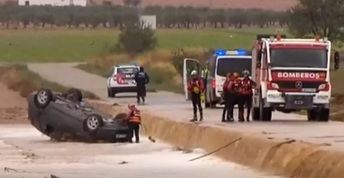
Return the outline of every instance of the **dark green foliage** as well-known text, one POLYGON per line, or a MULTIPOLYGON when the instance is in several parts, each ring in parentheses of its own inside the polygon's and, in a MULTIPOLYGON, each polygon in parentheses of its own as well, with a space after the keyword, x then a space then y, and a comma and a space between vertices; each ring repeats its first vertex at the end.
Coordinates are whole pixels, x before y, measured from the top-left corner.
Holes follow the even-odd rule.
POLYGON ((263 27, 277 25, 284 25, 286 20, 286 13, 262 10, 222 9, 214 9, 187 7, 169 7, 149 6, 139 11, 136 7, 140 4, 140 0, 125 0, 128 6, 101 6, 79 7, 75 6, 63 7, 41 6, 31 6, 27 7, 19 6, 0 6, 0 22, 5 27, 9 28, 15 26, 15 28, 26 28, 30 26, 42 27, 61 26, 72 28, 94 28, 98 27, 115 28, 122 28, 127 22, 137 22, 138 14, 157 15, 157 26, 160 28, 220 28, 233 27, 240 28, 244 26, 256 26, 263 27))
POLYGON ((293 33, 299 36, 315 35, 319 35, 323 37, 327 37, 332 40, 337 40, 344 39, 344 31, 343 27, 344 19, 344 0, 299 0, 299 5, 291 9, 289 13, 290 15, 290 20, 289 27, 293 33))
POLYGON ((133 55, 149 50, 153 49, 156 47, 157 41, 155 36, 154 35, 154 31, 152 30, 147 26, 145 26, 139 23, 140 24, 129 24, 124 27, 121 31, 120 35, 119 36, 119 40, 118 44, 119 48, 128 54, 133 55))

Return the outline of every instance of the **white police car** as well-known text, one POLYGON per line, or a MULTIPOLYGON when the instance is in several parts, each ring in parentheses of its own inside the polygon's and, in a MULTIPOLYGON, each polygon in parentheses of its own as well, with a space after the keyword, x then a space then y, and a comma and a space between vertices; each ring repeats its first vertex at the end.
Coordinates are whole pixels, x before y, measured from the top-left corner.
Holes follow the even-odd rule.
POLYGON ((109 97, 116 97, 114 96, 118 93, 132 92, 136 92, 136 83, 134 78, 136 73, 140 70, 138 65, 116 65, 118 66, 114 66, 107 80, 107 92, 109 97))

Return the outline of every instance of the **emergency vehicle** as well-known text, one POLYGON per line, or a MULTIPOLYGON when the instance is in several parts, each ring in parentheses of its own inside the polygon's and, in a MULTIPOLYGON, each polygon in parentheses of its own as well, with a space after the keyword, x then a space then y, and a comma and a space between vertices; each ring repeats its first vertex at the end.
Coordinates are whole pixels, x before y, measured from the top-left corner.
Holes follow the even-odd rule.
POLYGON ((214 51, 213 55, 207 62, 206 66, 202 65, 199 60, 187 58, 184 61, 183 77, 184 89, 186 99, 189 99, 189 94, 187 88, 187 82, 190 78, 191 71, 196 70, 202 77, 205 81, 205 89, 206 87, 204 103, 205 103, 205 107, 214 107, 218 104, 223 104, 223 83, 225 82, 227 74, 236 72, 240 74, 245 70, 251 71, 252 58, 251 51, 249 51, 244 49, 230 50, 219 49, 214 51))
POLYGON ((136 83, 134 78, 136 73, 140 70, 138 65, 129 64, 127 65, 117 65, 113 67, 107 80, 107 89, 108 97, 115 97, 117 93, 130 92, 137 92, 137 88, 136 83))
POLYGON ((273 110, 278 110, 284 112, 289 112, 299 110, 307 110, 309 121, 329 121, 331 92, 330 75, 330 62, 331 42, 326 39, 292 39, 282 38, 280 35, 273 37, 258 38, 257 42, 253 50, 252 73, 253 80, 257 83, 257 87, 254 91, 253 100, 253 120, 271 121, 273 110))

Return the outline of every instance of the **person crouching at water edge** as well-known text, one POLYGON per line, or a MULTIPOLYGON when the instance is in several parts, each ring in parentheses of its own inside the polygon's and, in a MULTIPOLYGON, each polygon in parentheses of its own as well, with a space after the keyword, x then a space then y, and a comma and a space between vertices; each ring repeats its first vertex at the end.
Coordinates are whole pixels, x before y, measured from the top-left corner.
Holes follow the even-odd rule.
POLYGON ((191 78, 188 82, 188 90, 191 94, 191 98, 193 107, 193 119, 189 121, 193 122, 198 121, 197 114, 197 108, 198 108, 200 115, 200 121, 204 120, 203 119, 203 111, 201 103, 201 95, 204 90, 204 86, 203 79, 201 79, 197 72, 198 71, 193 70, 191 73, 191 78))

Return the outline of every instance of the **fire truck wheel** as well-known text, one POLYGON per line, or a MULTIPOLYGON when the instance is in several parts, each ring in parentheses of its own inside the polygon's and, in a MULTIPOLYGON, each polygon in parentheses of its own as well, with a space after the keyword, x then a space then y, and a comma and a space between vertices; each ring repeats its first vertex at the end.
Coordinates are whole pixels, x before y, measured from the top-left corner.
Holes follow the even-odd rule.
POLYGON ((319 121, 324 122, 328 122, 329 120, 330 114, 330 110, 326 108, 323 108, 320 110, 319 121))
POLYGON ((259 112, 259 108, 254 107, 253 109, 252 116, 253 121, 259 121, 260 113, 259 112))
POLYGON ((317 119, 317 114, 318 114, 316 109, 310 109, 312 110, 308 110, 307 113, 308 121, 316 121, 317 119))
POLYGON ((262 121, 269 121, 267 122, 271 121, 272 117, 272 108, 264 108, 264 99, 262 98, 262 94, 260 89, 260 94, 259 109, 259 120, 262 121))

